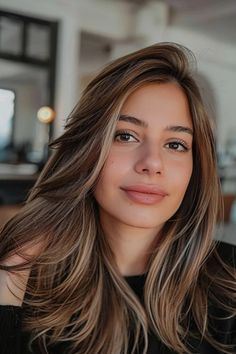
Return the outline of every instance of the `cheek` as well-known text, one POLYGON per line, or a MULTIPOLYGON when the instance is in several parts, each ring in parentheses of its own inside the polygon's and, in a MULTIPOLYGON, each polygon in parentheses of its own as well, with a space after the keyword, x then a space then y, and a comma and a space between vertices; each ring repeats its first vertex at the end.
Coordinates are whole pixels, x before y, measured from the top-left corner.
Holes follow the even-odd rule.
POLYGON ((95 190, 94 194, 95 198, 100 198, 105 194, 107 194, 112 185, 118 177, 119 171, 119 164, 112 158, 108 158, 100 174, 98 182, 95 188, 95 190))
POLYGON ((193 167, 192 159, 189 159, 189 160, 182 163, 180 162, 177 163, 173 166, 172 164, 172 168, 170 171, 170 178, 172 178, 173 185, 177 192, 182 192, 186 190, 191 178, 193 167))
POLYGON ((126 175, 130 169, 131 163, 130 159, 127 153, 126 155, 123 154, 119 154, 112 153, 108 158, 101 173, 101 178, 105 180, 109 180, 110 182, 118 180, 124 175, 126 175))
POLYGON ((193 168, 192 164, 191 164, 188 169, 185 170, 184 176, 183 181, 184 179, 184 192, 186 191, 190 181, 192 174, 193 168))
POLYGON ((107 183, 107 181, 111 181, 109 182, 111 183, 114 177, 115 177, 118 170, 118 166, 113 159, 109 159, 105 164, 102 170, 100 175, 99 184, 103 184, 103 185, 107 183))

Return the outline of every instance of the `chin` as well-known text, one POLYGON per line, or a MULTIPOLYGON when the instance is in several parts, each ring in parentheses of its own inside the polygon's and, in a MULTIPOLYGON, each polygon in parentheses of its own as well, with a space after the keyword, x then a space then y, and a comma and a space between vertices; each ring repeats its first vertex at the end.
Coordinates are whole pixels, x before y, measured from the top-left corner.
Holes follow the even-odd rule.
POLYGON ((141 218, 137 218, 134 220, 131 219, 127 220, 121 220, 122 223, 134 228, 147 229, 158 229, 158 230, 164 226, 166 220, 160 220, 159 222, 156 220, 144 220, 141 218), (137 221, 138 220, 140 221, 137 221))

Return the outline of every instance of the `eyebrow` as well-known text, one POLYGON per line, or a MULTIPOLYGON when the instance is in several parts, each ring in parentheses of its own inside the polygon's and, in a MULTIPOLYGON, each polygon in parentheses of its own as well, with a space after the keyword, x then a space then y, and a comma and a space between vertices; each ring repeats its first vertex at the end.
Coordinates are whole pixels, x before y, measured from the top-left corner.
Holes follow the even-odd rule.
MULTIPOLYGON (((148 126, 148 124, 142 120, 132 116, 123 114, 119 116, 119 121, 122 121, 131 123, 141 127, 147 128, 148 126)), ((168 126, 164 129, 167 131, 176 132, 182 132, 190 134, 192 137, 193 135, 193 131, 191 128, 184 126, 179 125, 175 126, 168 126)))

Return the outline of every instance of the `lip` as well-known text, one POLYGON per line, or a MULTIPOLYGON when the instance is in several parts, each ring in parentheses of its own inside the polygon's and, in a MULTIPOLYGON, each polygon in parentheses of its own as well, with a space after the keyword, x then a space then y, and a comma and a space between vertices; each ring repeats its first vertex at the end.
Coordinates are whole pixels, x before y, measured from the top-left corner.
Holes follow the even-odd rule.
POLYGON ((126 194, 128 198, 137 203, 145 204, 149 205, 158 203, 162 201, 168 194, 165 190, 159 188, 159 187, 152 185, 131 185, 133 186, 129 186, 121 187, 121 188, 126 194))

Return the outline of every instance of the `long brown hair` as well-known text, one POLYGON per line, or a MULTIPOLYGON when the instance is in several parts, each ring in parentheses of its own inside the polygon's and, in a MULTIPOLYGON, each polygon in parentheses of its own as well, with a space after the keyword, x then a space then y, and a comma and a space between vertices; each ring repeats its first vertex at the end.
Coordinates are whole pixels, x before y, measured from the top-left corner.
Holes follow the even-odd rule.
POLYGON ((215 144, 211 122, 205 110, 200 93, 192 74, 191 63, 195 62, 192 53, 182 46, 172 43, 159 43, 130 54, 114 61, 90 82, 77 105, 68 118, 64 134, 51 144, 54 151, 21 212, 2 229, 0 247, 0 262, 16 252, 23 254, 27 245, 43 243, 43 250, 38 257, 29 258, 21 266, 13 267, 14 271, 27 267, 32 267, 24 301, 24 329, 32 333, 32 343, 36 342, 46 354, 50 345, 69 340, 70 346, 66 353, 98 354, 134 353, 141 337, 144 344, 143 354, 147 351, 148 331, 152 330, 164 343, 178 353, 191 353, 186 336, 187 331, 190 337, 197 334, 189 329, 189 317, 194 321, 199 334, 217 348, 223 348, 225 353, 231 353, 223 345, 215 341, 211 335, 208 323, 208 303, 218 304, 228 312, 235 314, 236 289, 235 272, 222 262, 216 275, 216 267, 219 262, 213 239, 214 229, 221 199, 216 167, 215 144), (162 83, 176 82, 185 93, 188 100, 194 129, 193 150, 193 173, 182 204, 175 214, 166 222, 160 239, 149 258, 144 291, 144 307, 118 271, 113 253, 100 226, 96 202, 93 196, 93 191, 110 149, 121 107, 130 93, 146 83, 162 83), (129 344, 132 336, 131 350, 129 344), (222 303, 222 295, 226 301, 222 303))

